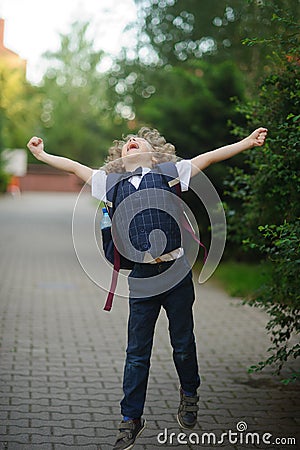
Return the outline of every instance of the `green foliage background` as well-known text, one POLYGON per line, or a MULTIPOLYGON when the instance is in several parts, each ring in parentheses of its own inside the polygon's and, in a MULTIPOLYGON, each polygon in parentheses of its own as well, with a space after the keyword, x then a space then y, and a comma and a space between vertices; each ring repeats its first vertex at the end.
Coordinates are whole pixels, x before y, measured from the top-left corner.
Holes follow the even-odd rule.
MULTIPOLYGON (((300 351, 300 347, 296 337, 299 333, 300 315, 300 225, 299 221, 300 215, 300 176, 299 172, 300 162, 299 144, 300 118, 299 112, 300 96, 299 26, 292 14, 280 11, 280 15, 274 13, 272 20, 282 25, 282 31, 268 40, 270 56, 270 66, 260 88, 259 96, 253 101, 239 105, 239 109, 248 120, 248 127, 252 128, 259 123, 264 123, 269 130, 268 141, 262 150, 247 152, 247 169, 231 169, 231 181, 227 183, 233 196, 242 200, 239 209, 229 214, 230 235, 243 242, 245 247, 254 250, 259 258, 269 262, 271 269, 271 278, 259 291, 251 303, 266 310, 270 317, 267 328, 271 336, 272 345, 269 350, 271 354, 267 359, 252 367, 251 371, 259 370, 267 365, 275 366, 278 374, 284 363, 291 358, 298 358, 300 351)), ((243 135, 248 130, 236 128, 236 134, 243 135)), ((257 40, 248 44, 260 44, 257 40)))

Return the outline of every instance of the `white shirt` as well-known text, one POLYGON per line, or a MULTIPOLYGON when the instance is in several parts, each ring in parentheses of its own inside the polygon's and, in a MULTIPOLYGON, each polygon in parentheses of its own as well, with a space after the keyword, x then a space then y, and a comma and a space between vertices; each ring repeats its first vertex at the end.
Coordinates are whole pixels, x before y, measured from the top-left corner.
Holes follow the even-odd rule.
MULTIPOLYGON (((92 181, 91 186, 92 196, 101 201, 106 202, 106 181, 107 175, 105 171, 100 169, 100 170, 93 170, 92 181)), ((183 192, 188 190, 191 176, 191 160, 182 160, 178 162, 177 161, 176 166, 180 183, 181 189, 183 192)), ((150 264, 174 260, 184 255, 184 249, 181 247, 159 257, 154 260, 150 253, 145 253, 144 259, 143 263, 150 263, 150 264)), ((137 190, 141 182, 143 176, 152 170, 149 168, 142 168, 142 176, 136 175, 131 177, 128 181, 132 183, 137 190)))
MULTIPOLYGON (((106 181, 107 175, 104 170, 93 170, 92 180, 91 187, 92 196, 101 201, 106 202, 106 181)), ((176 163, 176 165, 182 191, 188 191, 191 175, 191 160, 182 160, 176 163)), ((143 168, 143 172, 142 176, 137 175, 128 179, 133 184, 136 189, 138 188, 143 176, 151 170, 150 168, 143 168)))

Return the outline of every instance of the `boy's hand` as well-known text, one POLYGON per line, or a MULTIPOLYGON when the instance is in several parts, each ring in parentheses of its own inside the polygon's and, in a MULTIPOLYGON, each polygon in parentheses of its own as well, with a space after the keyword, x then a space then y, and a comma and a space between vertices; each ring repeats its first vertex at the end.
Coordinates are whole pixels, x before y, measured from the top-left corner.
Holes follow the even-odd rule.
POLYGON ((257 129, 249 135, 249 136, 245 139, 249 141, 249 148, 255 147, 259 147, 264 145, 265 141, 268 131, 266 128, 262 128, 262 127, 257 129))
POLYGON ((43 140, 38 137, 32 137, 27 144, 28 148, 37 159, 51 166, 64 171, 75 174, 85 182, 90 184, 93 173, 92 169, 77 162, 67 158, 59 156, 52 155, 44 151, 44 147, 43 140))
POLYGON ((43 140, 40 138, 36 137, 32 137, 28 143, 27 144, 28 149, 31 151, 34 156, 38 159, 40 155, 44 152, 44 147, 43 140))
POLYGON ((197 156, 192 159, 192 167, 191 176, 196 175, 199 171, 204 169, 214 163, 225 160, 234 156, 241 152, 251 148, 264 145, 268 130, 262 127, 257 129, 253 132, 247 137, 235 143, 216 149, 212 151, 201 154, 197 156))

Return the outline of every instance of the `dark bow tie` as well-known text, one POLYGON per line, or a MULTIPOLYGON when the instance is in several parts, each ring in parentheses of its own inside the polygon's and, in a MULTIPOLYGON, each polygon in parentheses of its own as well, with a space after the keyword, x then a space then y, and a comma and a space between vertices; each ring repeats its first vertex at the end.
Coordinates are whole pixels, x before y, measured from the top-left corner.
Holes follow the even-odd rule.
POLYGON ((140 176, 142 175, 143 171, 142 167, 139 167, 134 170, 135 171, 129 172, 125 172, 122 177, 123 179, 127 179, 137 175, 140 176))

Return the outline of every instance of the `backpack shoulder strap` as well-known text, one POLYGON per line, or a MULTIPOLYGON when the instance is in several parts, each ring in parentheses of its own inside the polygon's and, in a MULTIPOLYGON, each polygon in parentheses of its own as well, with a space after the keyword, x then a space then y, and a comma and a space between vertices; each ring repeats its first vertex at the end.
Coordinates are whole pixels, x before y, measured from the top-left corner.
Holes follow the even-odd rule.
POLYGON ((168 183, 171 189, 175 186, 176 193, 180 196, 181 195, 180 182, 178 171, 175 163, 170 161, 159 164, 156 166, 159 172, 163 175, 169 178, 168 183))
MULTIPOLYGON (((122 177, 122 173, 108 173, 106 181, 106 202, 111 220, 115 209, 115 201, 117 193, 118 188, 118 184, 122 177)), ((103 309, 106 311, 110 311, 112 307, 113 300, 118 278, 120 267, 120 256, 119 252, 114 244, 112 239, 113 247, 113 271, 111 283, 109 292, 106 301, 105 305, 103 309)))
POLYGON ((115 200, 117 192, 117 186, 122 177, 122 173, 110 173, 107 175, 106 182, 106 196, 107 202, 106 200, 107 205, 109 208, 111 211, 114 207, 115 200))
MULTIPOLYGON (((175 187, 175 191, 177 196, 181 198, 182 194, 178 172, 175 163, 171 162, 166 162, 161 164, 157 165, 158 171, 169 178, 170 176, 171 180, 167 182, 171 188, 175 187)), ((183 209, 182 224, 183 227, 191 236, 204 250, 204 263, 206 262, 208 253, 206 248, 204 244, 198 239, 192 226, 187 215, 183 209)))

